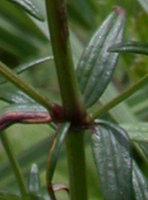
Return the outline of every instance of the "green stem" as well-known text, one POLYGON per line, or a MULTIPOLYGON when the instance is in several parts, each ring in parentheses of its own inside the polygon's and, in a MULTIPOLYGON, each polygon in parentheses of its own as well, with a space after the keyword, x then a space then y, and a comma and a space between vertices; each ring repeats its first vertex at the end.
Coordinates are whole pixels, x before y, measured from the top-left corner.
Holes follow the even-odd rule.
POLYGON ((20 77, 16 74, 4 64, 1 61, 0 63, 0 73, 6 78, 19 88, 35 100, 39 103, 47 108, 47 109, 52 110, 53 108, 53 104, 48 100, 40 95, 41 94, 37 91, 31 86, 26 83, 20 79, 20 77))
MULTIPOLYGON (((69 32, 67 22, 67 18, 66 5, 65 0, 46 0, 46 4, 48 20, 50 34, 53 51, 60 88, 64 109, 66 116, 73 124, 78 125, 82 124, 85 120, 86 113, 82 98, 75 73, 70 44, 69 39, 69 32)), ((67 140, 67 151, 70 182, 70 188, 71 200, 87 200, 86 176, 85 171, 84 143, 83 142, 83 133, 80 131, 72 131, 68 133, 67 140)))
POLYGON ((74 117, 77 121, 84 117, 85 110, 80 91, 75 73, 70 44, 69 39, 69 32, 67 22, 67 14, 65 6, 65 0, 46 0, 46 5, 48 18, 48 22, 50 29, 50 33, 52 46, 54 55, 57 73, 60 86, 60 89, 64 107, 67 117, 73 119, 74 117))
POLYGON ((137 91, 143 86, 148 83, 148 74, 145 76, 136 83, 129 88, 121 94, 113 99, 113 100, 108 103, 101 108, 102 109, 97 110, 93 113, 92 113, 91 117, 91 121, 94 121, 96 118, 110 110, 110 109, 114 107, 129 97, 137 91))
POLYGON ((3 144, 3 146, 8 157, 14 172, 17 180, 18 186, 19 184, 20 191, 22 195, 27 195, 28 193, 27 187, 26 187, 24 179, 23 181, 23 176, 22 176, 20 167, 15 157, 12 146, 7 137, 6 132, 2 132, 0 135, 2 144, 3 144))
POLYGON ((69 171, 70 183, 70 194, 71 200, 87 200, 87 185, 86 180, 85 161, 84 142, 84 133, 83 131, 75 130, 70 130, 70 131, 67 136, 66 141, 67 154, 69 171))

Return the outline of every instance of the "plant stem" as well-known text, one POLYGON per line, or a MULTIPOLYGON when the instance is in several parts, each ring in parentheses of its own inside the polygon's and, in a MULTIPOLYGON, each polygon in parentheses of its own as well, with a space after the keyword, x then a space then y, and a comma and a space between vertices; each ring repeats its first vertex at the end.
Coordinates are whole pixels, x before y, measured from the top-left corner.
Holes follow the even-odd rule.
POLYGON ((25 182, 23 178, 23 175, 21 174, 21 170, 19 165, 15 157, 12 146, 7 137, 6 132, 2 132, 0 135, 2 144, 3 144, 3 146, 8 157, 14 172, 17 180, 18 186, 19 184, 20 191, 22 195, 27 195, 28 193, 27 186, 26 188, 25 182))
POLYGON ((92 114, 90 118, 91 121, 93 121, 98 117, 103 114, 104 114, 112 108, 120 103, 129 97, 137 91, 143 86, 148 83, 148 74, 145 76, 136 83, 130 87, 122 93, 116 97, 111 101, 102 107, 101 109, 97 110, 93 113, 92 114))
POLYGON ((33 87, 21 80, 19 76, 16 74, 4 64, 1 61, 0 63, 0 73, 6 78, 19 88, 31 97, 36 101, 48 109, 51 110, 53 109, 53 104, 48 100, 40 95, 40 93, 33 88, 33 87))
POLYGON ((69 172, 70 182, 70 194, 71 200, 87 200, 87 185, 86 180, 85 161, 84 142, 84 131, 74 130, 71 129, 68 134, 66 140, 67 155, 68 161, 69 172))
POLYGON ((74 65, 73 63, 71 49, 69 39, 69 32, 67 22, 67 15, 65 3, 65 0, 46 0, 46 5, 48 18, 48 22, 50 29, 50 34, 53 51, 55 60, 56 68, 59 82, 61 94, 65 111, 67 117, 73 120, 77 120, 78 121, 84 118, 85 112, 84 106, 81 95, 74 69, 74 65))
MULTIPOLYGON (((85 121, 86 113, 82 98, 78 84, 74 69, 74 67, 69 39, 69 33, 68 29, 67 20, 66 5, 65 0, 46 0, 46 5, 48 20, 50 34, 53 51, 60 88, 65 114, 68 120, 69 120, 75 125, 80 125, 85 121)), ((85 171, 85 159, 84 152, 83 133, 80 131, 69 131, 67 138, 67 151, 69 172, 70 184, 70 188, 71 200, 87 200, 86 176, 85 171)))

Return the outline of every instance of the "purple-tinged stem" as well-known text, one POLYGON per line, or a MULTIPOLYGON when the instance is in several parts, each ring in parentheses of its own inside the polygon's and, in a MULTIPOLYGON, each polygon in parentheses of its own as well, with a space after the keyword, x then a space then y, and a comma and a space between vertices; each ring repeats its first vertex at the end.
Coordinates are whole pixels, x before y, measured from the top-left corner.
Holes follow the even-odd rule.
POLYGON ((43 112, 35 112, 37 113, 33 112, 8 112, 4 113, 4 114, 0 116, 0 131, 1 131, 9 126, 14 123, 20 122, 21 123, 49 123, 53 120, 52 119, 49 113, 43 112))

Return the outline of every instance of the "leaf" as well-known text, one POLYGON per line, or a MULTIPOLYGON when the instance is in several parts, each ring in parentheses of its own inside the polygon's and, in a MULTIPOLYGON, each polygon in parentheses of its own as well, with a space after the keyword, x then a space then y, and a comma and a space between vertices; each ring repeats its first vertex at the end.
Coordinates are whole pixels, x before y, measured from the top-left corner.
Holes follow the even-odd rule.
POLYGON ((32 193, 36 194, 40 194, 40 183, 39 172, 37 164, 36 165, 35 163, 31 165, 31 167, 29 179, 29 191, 32 193))
MULTIPOLYGON (((119 104, 121 105, 115 107, 109 111, 109 113, 113 119, 119 123, 126 123, 127 121, 134 122, 136 121, 136 116, 134 116, 130 109, 130 108, 127 103, 128 102, 123 102, 119 104), (122 115, 120 114, 124 112, 124 115, 122 115)), ((99 100, 100 104, 101 105, 99 106, 104 105, 113 99, 114 97, 119 95, 119 93, 114 84, 110 83, 103 94, 99 100)), ((82 43, 78 40, 80 39, 76 38, 74 34, 71 34, 72 38, 71 42, 72 44, 72 48, 74 56, 75 65, 77 65, 79 58, 80 60, 80 55, 82 54, 83 48, 82 43)), ((88 113, 92 113, 95 111, 98 106, 99 105, 93 105, 89 110, 90 112, 88 113)), ((146 93, 148 94, 148 92, 145 92, 144 93, 144 97, 146 93)), ((133 101, 130 103, 133 105, 132 103, 133 101)), ((137 91, 136 95, 138 93, 137 91)))
POLYGON ((60 151, 65 139, 68 132, 69 126, 70 128, 70 123, 66 122, 67 123, 62 124, 60 128, 58 129, 56 134, 50 146, 48 157, 47 164, 47 185, 48 191, 50 195, 50 198, 53 200, 57 199, 55 197, 55 196, 51 181, 52 181, 53 176, 56 165, 60 151))
MULTIPOLYGON (((18 74, 19 74, 31 68, 36 67, 36 66, 41 64, 47 61, 49 61, 53 60, 53 56, 45 56, 47 57, 37 58, 35 59, 26 63, 20 65, 14 68, 14 71, 18 74)), ((0 78, 0 84, 5 83, 7 80, 5 78, 1 77, 0 78)))
POLYGON ((146 12, 148 13, 148 0, 138 0, 138 1, 146 12))
POLYGON ((15 65, 16 62, 21 59, 21 62, 25 60, 27 60, 35 55, 39 52, 39 48, 41 50, 43 44, 45 47, 45 41, 47 44, 47 39, 40 29, 32 20, 27 14, 20 9, 14 4, 10 3, 10 1, 6 0, 1 0, 0 13, 0 51, 5 63, 9 62, 12 66, 13 61, 15 65))
MULTIPOLYGON (((148 158, 148 141, 146 140, 147 141, 142 140, 144 141, 140 141, 139 144, 146 157, 148 158)), ((147 131, 147 133, 148 133, 148 132, 147 131)))
POLYGON ((125 16, 123 8, 117 7, 113 13, 109 15, 105 21, 102 24, 90 41, 81 58, 77 69, 78 80, 79 82, 81 91, 84 96, 84 99, 87 106, 88 107, 95 103, 102 94, 110 81, 115 67, 118 59, 118 53, 111 53, 107 51, 110 46, 116 42, 121 42, 123 37, 124 28, 125 22, 125 16))
POLYGON ((66 136, 69 128, 70 127, 70 123, 66 122, 67 123, 62 124, 60 128, 58 129, 56 134, 54 138, 53 139, 52 144, 50 146, 48 157, 48 166, 47 168, 48 172, 47 170, 48 176, 48 180, 51 181, 53 176, 57 161, 60 151, 66 136))
POLYGON ((35 0, 37 1, 33 0, 8 0, 13 3, 14 3, 25 10, 26 11, 33 16, 38 19, 42 21, 46 19, 45 18, 43 11, 42 13, 42 6, 44 3, 43 1, 39 3, 38 2, 40 1, 35 0))
POLYGON ((1 100, 11 103, 22 104, 30 102, 31 103, 37 104, 33 99, 17 88, 13 85, 8 83, 9 84, 7 84, 0 86, 0 100, 1 100))
POLYGON ((135 195, 135 200, 147 200, 148 196, 148 183, 146 179, 139 168, 135 162, 133 162, 133 181, 132 179, 133 184, 133 188, 135 195))
POLYGON ((120 126, 124 128, 128 133, 129 136, 131 140, 139 142, 148 142, 148 123, 144 122, 135 122, 137 123, 124 124, 120 124, 120 126))
POLYGON ((92 146, 94 157, 102 188, 105 200, 112 200, 131 199, 131 195, 132 173, 132 166, 131 149, 129 140, 125 131, 122 129, 109 123, 100 121, 100 123, 94 127, 94 129, 92 137, 92 146))
POLYGON ((121 43, 111 46, 109 49, 110 52, 123 52, 134 53, 148 55, 148 45, 147 43, 137 42, 128 42, 126 43, 121 43))
POLYGON ((17 122, 26 123, 48 123, 51 121, 51 117, 48 112, 45 108, 39 105, 32 104, 14 105, 16 104, 9 106, 6 107, 1 109, 0 112, 0 130, 2 130, 6 128, 12 124, 17 122))

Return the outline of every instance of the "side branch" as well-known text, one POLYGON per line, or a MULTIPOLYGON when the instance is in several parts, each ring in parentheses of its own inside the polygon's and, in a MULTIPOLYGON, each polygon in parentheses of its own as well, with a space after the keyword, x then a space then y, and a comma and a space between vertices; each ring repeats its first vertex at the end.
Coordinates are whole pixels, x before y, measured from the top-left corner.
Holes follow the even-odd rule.
POLYGON ((37 102, 42 105, 49 110, 51 110, 51 113, 54 109, 53 106, 54 106, 52 102, 48 99, 45 97, 41 96, 39 92, 34 88, 26 82, 21 80, 21 78, 14 72, 8 67, 4 64, 5 63, 0 62, 0 73, 7 79, 11 82, 17 87, 27 94, 29 96, 32 98, 37 102))
POLYGON ((103 114, 104 114, 114 107, 116 106, 123 101, 132 95, 139 90, 145 85, 148 83, 148 74, 146 74, 146 75, 130 87, 126 90, 113 99, 108 103, 101 108, 100 108, 93 113, 89 115, 91 115, 90 120, 89 122, 91 123, 92 122, 97 118, 101 116, 103 114))
POLYGON ((43 112, 39 111, 35 112, 24 112, 16 111, 10 112, 12 111, 7 111, 3 113, 0 117, 0 131, 1 131, 14 123, 33 123, 31 124, 38 123, 49 123, 53 120, 52 119, 49 113, 47 112, 43 112))

